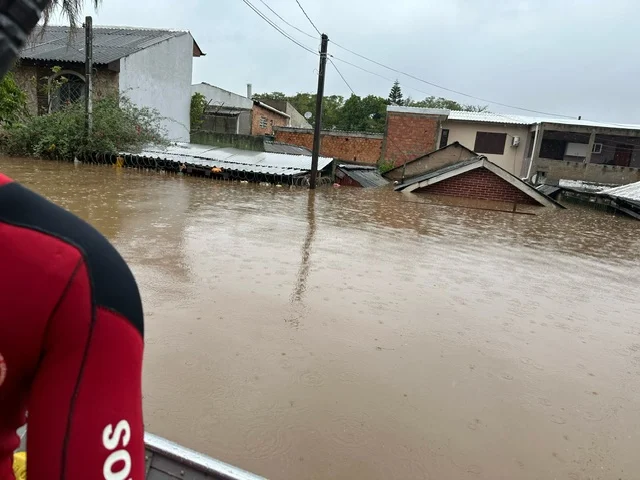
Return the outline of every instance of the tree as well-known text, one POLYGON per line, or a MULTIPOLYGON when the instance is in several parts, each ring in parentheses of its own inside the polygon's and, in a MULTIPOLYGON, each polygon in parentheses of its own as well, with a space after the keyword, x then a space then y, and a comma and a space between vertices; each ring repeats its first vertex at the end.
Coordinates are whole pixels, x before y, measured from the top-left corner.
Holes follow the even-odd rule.
POLYGON ((12 73, 9 73, 0 80, 0 125, 10 125, 22 119, 27 114, 26 95, 18 86, 15 81, 12 73))
POLYGON ((412 107, 437 108, 452 110, 458 110, 476 112, 483 112, 487 110, 488 106, 464 104, 442 97, 430 96, 421 101, 413 101, 412 99, 408 98, 405 104, 412 107))
POLYGON ((197 92, 192 95, 191 101, 190 112, 190 122, 191 132, 194 132, 200 129, 204 121, 203 117, 205 113, 206 109, 209 103, 204 95, 198 92, 197 92))
POLYGON ((403 100, 403 96, 400 85, 398 80, 396 80, 393 85, 390 92, 388 99, 390 105, 401 106, 404 104, 403 100))
MULTIPOLYGON (((72 28, 76 27, 81 17, 85 0, 52 0, 44 12, 43 18, 45 27, 53 14, 57 10, 65 17, 69 20, 69 23, 72 28)), ((102 2, 102 0, 90 0, 92 5, 97 9, 102 2)))

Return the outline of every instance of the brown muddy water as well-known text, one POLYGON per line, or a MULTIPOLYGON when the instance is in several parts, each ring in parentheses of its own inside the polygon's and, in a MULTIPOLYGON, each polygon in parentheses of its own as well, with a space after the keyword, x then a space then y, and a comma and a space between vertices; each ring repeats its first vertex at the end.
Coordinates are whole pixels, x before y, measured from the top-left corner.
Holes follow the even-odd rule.
POLYGON ((421 199, 393 192, 343 188, 320 190, 311 198, 306 190, 211 182, 207 180, 93 166, 2 159, 0 170, 85 218, 110 238, 129 262, 139 282, 146 311, 145 414, 148 430, 249 470, 276 479, 640 479, 640 240, 640 223, 578 207, 530 216, 410 203, 421 199))

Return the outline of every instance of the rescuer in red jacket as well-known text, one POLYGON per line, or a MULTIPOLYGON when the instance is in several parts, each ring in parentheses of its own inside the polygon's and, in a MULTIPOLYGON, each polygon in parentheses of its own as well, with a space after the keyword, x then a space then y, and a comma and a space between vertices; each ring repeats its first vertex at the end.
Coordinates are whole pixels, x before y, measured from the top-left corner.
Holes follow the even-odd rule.
POLYGON ((13 453, 20 443, 15 430, 23 425, 28 410, 28 480, 144 480, 144 433, 141 398, 141 373, 143 350, 143 312, 136 282, 125 262, 106 239, 84 221, 0 174, 0 480, 13 479, 12 466, 13 453))

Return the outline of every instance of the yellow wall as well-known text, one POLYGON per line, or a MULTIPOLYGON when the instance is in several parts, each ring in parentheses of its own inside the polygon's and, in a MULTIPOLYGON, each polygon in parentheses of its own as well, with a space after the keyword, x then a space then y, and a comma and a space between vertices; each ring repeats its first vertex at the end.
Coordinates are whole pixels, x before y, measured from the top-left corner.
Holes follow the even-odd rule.
POLYGON ((442 128, 449 129, 448 143, 459 142, 466 147, 473 150, 475 145, 476 132, 506 133, 507 136, 503 155, 488 154, 476 152, 485 156, 492 162, 498 165, 516 176, 520 176, 523 161, 527 148, 527 143, 529 135, 529 127, 525 125, 504 125, 488 123, 453 121, 449 120, 443 122, 442 128), (518 147, 511 147, 513 136, 520 136, 520 143, 518 147))

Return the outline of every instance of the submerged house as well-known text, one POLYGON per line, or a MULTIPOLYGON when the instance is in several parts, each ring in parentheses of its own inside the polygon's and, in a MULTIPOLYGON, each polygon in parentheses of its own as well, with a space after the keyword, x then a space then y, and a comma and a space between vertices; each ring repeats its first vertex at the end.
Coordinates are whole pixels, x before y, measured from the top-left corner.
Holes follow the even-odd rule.
MULTIPOLYGON (((93 26, 93 57, 94 69, 93 88, 95 99, 113 94, 125 95, 137 106, 155 109, 163 119, 162 126, 171 141, 189 141, 192 68, 193 58, 205 55, 189 32, 182 30, 150 29, 127 27, 109 27, 93 26)), ((21 53, 14 70, 16 81, 27 94, 28 109, 35 115, 54 112, 66 104, 83 101, 85 93, 85 31, 81 26, 71 32, 70 27, 49 25, 44 30, 37 28, 21 53)))
POLYGON ((382 176, 393 181, 403 181, 405 179, 421 175, 427 172, 449 164, 477 157, 478 154, 456 141, 436 150, 409 161, 387 172, 382 176))
POLYGON ((419 193, 494 201, 506 202, 514 204, 525 204, 564 208, 546 195, 481 155, 476 157, 447 165, 424 174, 407 180, 395 188, 396 191, 419 193))
POLYGON ((335 175, 336 183, 343 186, 351 186, 368 188, 371 187, 379 187, 387 185, 389 183, 379 172, 377 167, 357 164, 341 164, 336 168, 335 175))

